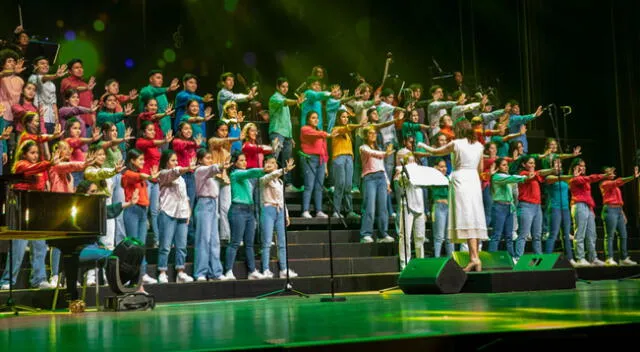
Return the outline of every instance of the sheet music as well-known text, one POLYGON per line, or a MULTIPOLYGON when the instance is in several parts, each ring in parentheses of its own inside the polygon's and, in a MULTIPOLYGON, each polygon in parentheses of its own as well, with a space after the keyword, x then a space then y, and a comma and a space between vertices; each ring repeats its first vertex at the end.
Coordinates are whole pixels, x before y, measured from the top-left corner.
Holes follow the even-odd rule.
POLYGON ((411 184, 418 187, 435 186, 449 186, 449 179, 438 170, 432 167, 418 165, 413 163, 405 166, 409 176, 409 180, 411 184))

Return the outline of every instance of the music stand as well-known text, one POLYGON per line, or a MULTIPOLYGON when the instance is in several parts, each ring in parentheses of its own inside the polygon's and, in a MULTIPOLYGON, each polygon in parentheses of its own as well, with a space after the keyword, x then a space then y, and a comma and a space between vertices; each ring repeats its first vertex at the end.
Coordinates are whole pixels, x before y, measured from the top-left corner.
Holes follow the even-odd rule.
MULTIPOLYGON (((403 162, 401 176, 407 178, 411 186, 418 187, 441 186, 448 186, 449 182, 448 178, 439 171, 434 168, 426 166, 421 166, 414 163, 405 165, 403 162)), ((411 239, 407 238, 406 223, 408 203, 406 195, 406 191, 408 187, 401 187, 401 200, 400 204, 401 208, 401 215, 402 219, 401 224, 401 229, 399 236, 404 236, 404 255, 405 269, 408 265, 408 259, 407 252, 411 250, 410 243, 411 239), (407 251, 407 243, 409 248, 407 251)), ((391 290, 400 289, 398 285, 392 287, 386 288, 379 291, 381 294, 391 290)))

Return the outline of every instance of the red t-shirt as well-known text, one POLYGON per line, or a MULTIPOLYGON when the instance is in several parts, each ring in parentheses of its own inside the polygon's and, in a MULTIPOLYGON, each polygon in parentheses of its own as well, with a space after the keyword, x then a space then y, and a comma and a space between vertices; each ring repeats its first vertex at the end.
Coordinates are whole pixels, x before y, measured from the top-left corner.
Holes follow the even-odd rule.
POLYGON ((161 155, 160 149, 155 145, 154 140, 149 139, 145 138, 138 138, 136 141, 136 148, 144 153, 144 163, 143 168, 139 171, 146 174, 151 174, 151 168, 154 166, 159 166, 160 159, 161 155))
POLYGON ((81 147, 85 144, 79 139, 81 138, 77 137, 73 138, 70 137, 65 139, 65 143, 66 141, 72 149, 72 152, 70 157, 70 161, 85 161, 85 154, 81 147))
MULTIPOLYGON (((541 204, 541 200, 540 183, 544 182, 544 178, 536 171, 535 173, 535 177, 524 182, 518 184, 519 190, 519 194, 518 199, 525 202, 535 204, 541 204)), ((520 175, 525 176, 529 176, 529 171, 524 170, 520 172, 520 175)))
POLYGON ((150 203, 147 191, 147 186, 146 181, 141 178, 140 173, 129 170, 126 170, 123 174, 121 180, 121 184, 124 190, 125 196, 125 203, 130 201, 135 190, 139 190, 139 200, 137 205, 148 207, 150 203))
POLYGON ((308 125, 306 125, 301 128, 300 142, 300 146, 303 152, 307 154, 314 155, 318 155, 323 163, 328 161, 328 155, 326 143, 326 139, 329 134, 328 133, 314 128, 308 125))
POLYGON ((262 168, 263 166, 264 154, 272 153, 264 149, 259 145, 247 142, 245 142, 242 147, 242 151, 245 155, 247 163, 247 168, 262 168))
POLYGON ((592 210, 595 206, 595 202, 593 199, 591 192, 591 183, 598 182, 602 180, 603 176, 599 174, 594 175, 573 177, 569 182, 569 188, 571 192, 571 205, 582 202, 582 203, 586 203, 592 210))
MULTIPOLYGON (((60 84, 61 88, 60 91, 63 95, 68 89, 76 89, 79 87, 87 87, 87 82, 85 82, 80 78, 74 76, 70 76, 63 79, 60 84)), ((93 94, 91 90, 86 90, 78 93, 79 101, 79 105, 86 108, 90 108, 93 100, 93 94)), ((95 115, 91 114, 82 114, 81 117, 86 125, 93 126, 95 123, 95 115)))
POLYGON ((13 185, 13 188, 17 190, 22 190, 45 191, 46 181, 46 172, 51 164, 49 161, 43 161, 36 163, 32 163, 26 160, 21 160, 16 163, 15 174, 24 173, 24 177, 35 180, 31 183, 17 183, 13 185))
POLYGON ((615 180, 605 180, 600 183, 600 188, 603 200, 603 204, 608 205, 615 205, 620 206, 624 205, 621 191, 619 187, 624 184, 624 179, 619 178, 615 180))
POLYGON ((184 167, 189 167, 192 159, 196 157, 197 151, 200 146, 196 144, 195 141, 176 138, 172 140, 172 148, 176 154, 179 166, 184 167))
POLYGON ((157 113, 145 112, 144 112, 138 115, 137 123, 137 127, 139 131, 142 123, 142 121, 152 121, 154 126, 155 132, 155 139, 160 139, 164 138, 164 135, 159 123, 159 120, 155 120, 154 122, 152 117, 157 113))

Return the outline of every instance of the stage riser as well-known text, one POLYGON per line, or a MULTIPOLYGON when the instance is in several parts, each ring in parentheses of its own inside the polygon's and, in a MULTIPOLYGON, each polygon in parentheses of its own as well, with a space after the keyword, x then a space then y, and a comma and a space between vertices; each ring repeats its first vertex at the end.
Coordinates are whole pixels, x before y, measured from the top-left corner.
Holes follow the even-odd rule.
MULTIPOLYGON (((252 298, 284 288, 285 279, 273 279, 256 281, 242 280, 222 282, 213 282, 182 284, 148 285, 144 287, 147 292, 154 295, 157 303, 196 301, 219 299, 252 298)), ((397 274, 370 274, 368 275, 346 276, 336 276, 334 282, 335 292, 358 292, 374 290, 378 290, 396 285, 397 281, 397 274)), ((45 309, 51 309, 53 298, 54 290, 16 290, 14 294, 14 300, 19 304, 45 309)), ((330 277, 314 277, 312 278, 296 278, 291 280, 294 289, 310 294, 331 293, 330 277)), ((93 307, 95 303, 95 287, 88 287, 85 301, 88 307, 93 307)), ((107 286, 101 286, 99 291, 101 302, 105 302, 103 298, 114 295, 107 286)), ((68 307, 63 298, 64 291, 61 289, 57 308, 62 309, 68 307)), ((8 293, 4 291, 0 294, 0 300, 5 301, 8 293)))
POLYGON ((466 281, 462 289, 461 293, 494 293, 507 292, 528 291, 551 290, 575 289, 576 285, 576 272, 572 269, 556 269, 558 270, 510 271, 499 271, 475 273, 469 273, 466 281))

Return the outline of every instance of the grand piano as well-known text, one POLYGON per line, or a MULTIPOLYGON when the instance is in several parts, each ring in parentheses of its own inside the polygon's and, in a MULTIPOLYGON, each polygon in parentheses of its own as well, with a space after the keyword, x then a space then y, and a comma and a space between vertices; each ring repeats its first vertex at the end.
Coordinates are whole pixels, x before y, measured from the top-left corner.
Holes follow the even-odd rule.
MULTIPOLYGON (((64 193, 12 190, 4 185, 0 185, 0 199, 4 216, 0 217, 0 240, 46 240, 48 245, 60 249, 62 256, 63 271, 68 283, 67 287, 66 298, 73 301, 78 299, 78 291, 75 282, 77 282, 79 252, 86 245, 96 242, 100 236, 105 235, 106 225, 106 205, 104 196, 64 193)), ((5 270, 11 270, 8 266, 5 270)))

